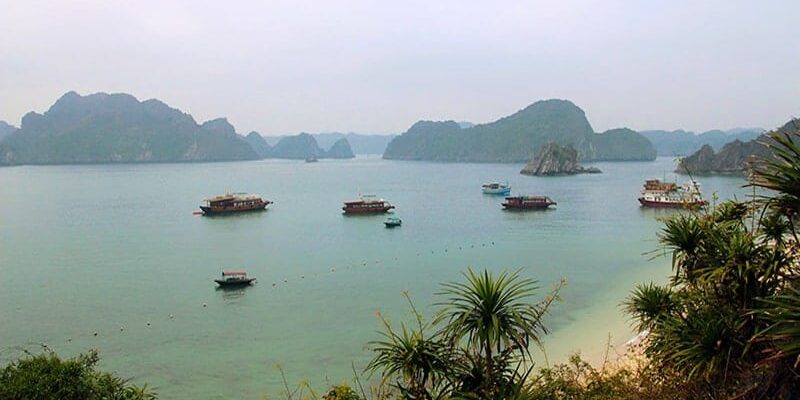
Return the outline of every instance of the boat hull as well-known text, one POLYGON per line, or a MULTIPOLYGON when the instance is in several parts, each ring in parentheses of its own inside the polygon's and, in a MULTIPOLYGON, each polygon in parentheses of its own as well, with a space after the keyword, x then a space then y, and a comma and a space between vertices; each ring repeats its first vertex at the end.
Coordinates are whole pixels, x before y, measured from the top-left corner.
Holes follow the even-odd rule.
POLYGON ((672 202, 656 201, 648 200, 642 197, 641 196, 638 200, 641 206, 645 207, 656 208, 688 209, 700 208, 705 206, 709 203, 706 201, 684 202, 670 201, 672 202))
POLYGON ((343 207, 344 214, 378 214, 385 213, 395 208, 394 206, 382 206, 384 207, 368 208, 351 208, 343 207))
POLYGON ((248 278, 246 279, 233 281, 229 281, 217 279, 213 280, 221 287, 236 287, 249 286, 253 284, 256 279, 254 278, 248 278))
POLYGON ((482 193, 484 194, 491 195, 508 195, 512 192, 510 188, 506 188, 504 189, 482 189, 482 193))
POLYGON ((386 228, 390 228, 397 227, 401 226, 401 223, 391 223, 385 222, 384 224, 386 228))
POLYGON ((204 215, 213 215, 230 214, 242 212, 264 211, 271 202, 263 202, 251 206, 241 207, 226 207, 204 206, 200 206, 201 210, 202 210, 204 215))
POLYGON ((512 210, 540 210, 547 209, 551 206, 557 203, 550 203, 532 204, 520 205, 514 204, 502 203, 503 209, 512 210))

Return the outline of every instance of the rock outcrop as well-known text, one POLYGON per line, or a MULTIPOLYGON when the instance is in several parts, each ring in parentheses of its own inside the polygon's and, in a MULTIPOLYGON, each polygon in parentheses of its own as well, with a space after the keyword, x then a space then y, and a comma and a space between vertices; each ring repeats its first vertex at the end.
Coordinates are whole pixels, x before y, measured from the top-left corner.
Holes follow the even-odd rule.
POLYGON ((272 149, 270 158, 289 159, 305 159, 320 158, 323 153, 313 136, 307 133, 303 133, 296 135, 283 137, 272 149))
POLYGON ((593 167, 585 168, 579 165, 577 161, 578 157, 578 152, 570 145, 563 147, 551 142, 541 147, 535 158, 526 165, 520 172, 522 175, 546 176, 559 175, 571 175, 585 173, 601 173, 599 169, 593 167))
POLYGON ((271 157, 272 148, 262 136, 257 132, 253 131, 248 134, 245 139, 248 143, 259 156, 262 159, 271 157))
POLYGON ((324 152, 323 155, 324 158, 341 159, 350 159, 355 157, 349 143, 347 139, 343 138, 338 140, 333 144, 329 150, 324 152))

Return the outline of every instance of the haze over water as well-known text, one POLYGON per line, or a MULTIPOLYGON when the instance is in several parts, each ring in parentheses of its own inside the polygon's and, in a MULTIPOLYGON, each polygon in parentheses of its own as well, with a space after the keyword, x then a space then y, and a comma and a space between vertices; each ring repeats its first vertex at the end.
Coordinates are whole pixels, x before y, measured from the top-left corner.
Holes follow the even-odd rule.
MULTIPOLYGON (((20 355, 16 348, 44 342, 64 357, 96 347, 102 355, 102 367, 156 387, 161 398, 178 399, 254 398, 279 392, 282 384, 275 365, 281 364, 291 384, 306 378, 317 388, 352 378, 351 362, 361 369, 372 355, 364 347, 377 336, 377 310, 396 323, 411 320, 402 292, 407 291, 424 313, 431 315, 439 283, 459 279, 467 267, 516 270, 540 281, 543 292, 563 276, 569 282, 548 321, 554 332, 544 339, 550 362, 563 360, 569 352, 582 350, 588 354, 602 347, 610 333, 616 343, 632 336, 618 305, 636 283, 664 279, 670 272, 668 258, 650 259, 645 253, 657 248, 658 218, 671 212, 641 209, 636 201, 643 179, 663 176, 674 168, 670 157, 651 162, 595 163, 603 174, 545 178, 520 176, 518 164, 448 164, 390 161, 362 156, 354 160, 317 162, 271 161, 194 164, 32 166, 0 168, 0 258, 0 356, 4 362, 20 355), (264 213, 212 218, 192 215, 203 198, 229 191, 253 192, 276 202, 264 213), (501 211, 501 198, 480 194, 480 184, 489 180, 509 181, 515 194, 544 194, 559 202, 556 210, 522 213, 501 211), (404 226, 385 230, 382 217, 346 217, 341 214, 341 202, 371 192, 394 203, 404 226), (245 269, 260 282, 256 286, 234 292, 216 291, 212 280, 224 269, 245 269)), ((706 197, 745 198, 744 180, 738 177, 699 177, 706 197)))

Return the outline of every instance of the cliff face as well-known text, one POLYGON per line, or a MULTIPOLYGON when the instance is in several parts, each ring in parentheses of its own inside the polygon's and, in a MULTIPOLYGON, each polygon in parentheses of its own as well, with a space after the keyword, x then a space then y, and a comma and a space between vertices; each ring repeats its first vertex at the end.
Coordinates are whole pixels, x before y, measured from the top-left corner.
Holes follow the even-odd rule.
POLYGON ((210 121, 200 127, 192 117, 157 100, 138 101, 135 97, 125 94, 109 94, 101 93, 85 96, 70 92, 62 96, 45 114, 29 113, 23 118, 21 127, 0 143, 0 164, 50 164, 140 162, 174 162, 248 160, 259 158, 249 145, 236 134, 232 126, 224 119, 210 121))
POLYGON ((582 167, 577 163, 578 153, 572 146, 568 146, 562 147, 555 143, 549 143, 541 147, 535 158, 526 165, 520 172, 522 175, 546 176, 555 175, 570 175, 584 173, 601 173, 599 169, 593 167, 587 168, 582 167))
POLYGON ((768 148, 761 143, 769 138, 767 136, 763 136, 758 139, 747 142, 742 142, 738 140, 727 144, 716 154, 710 145, 705 145, 695 153, 688 157, 681 159, 676 172, 680 173, 703 174, 737 174, 744 173, 748 167, 748 163, 753 161, 757 157, 771 157, 772 155, 768 148))
POLYGON ((690 156, 682 159, 675 172, 681 173, 704 174, 739 174, 744 173, 751 167, 752 163, 760 159, 768 159, 774 157, 772 152, 765 144, 771 143, 770 134, 791 134, 796 140, 800 132, 800 120, 792 120, 783 126, 770 133, 762 135, 756 139, 745 142, 736 140, 723 146, 717 154, 710 145, 706 145, 690 156))
POLYGON ((570 145, 577 151, 579 160, 616 159, 621 156, 625 159, 650 160, 655 159, 655 153, 648 141, 633 131, 627 135, 614 132, 607 136, 595 134, 583 111, 569 101, 552 99, 537 102, 511 115, 490 123, 475 125, 462 125, 454 121, 439 122, 423 121, 416 123, 406 132, 390 141, 384 154, 385 159, 422 160, 464 162, 525 162, 534 158, 538 149, 545 144, 552 142, 562 145, 570 145))

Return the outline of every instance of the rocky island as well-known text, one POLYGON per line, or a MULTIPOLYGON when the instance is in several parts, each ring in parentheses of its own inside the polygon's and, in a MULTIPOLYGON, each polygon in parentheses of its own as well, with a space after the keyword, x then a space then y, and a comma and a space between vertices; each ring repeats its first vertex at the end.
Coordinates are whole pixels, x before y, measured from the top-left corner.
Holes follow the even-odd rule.
POLYGON ((308 159, 320 159, 324 158, 337 159, 349 159, 355 157, 348 141, 346 138, 340 138, 326 151, 321 148, 313 135, 306 133, 302 133, 292 136, 283 136, 272 148, 261 135, 256 132, 252 132, 247 136, 247 141, 259 154, 260 158, 287 159, 295 159, 299 160, 308 159))
POLYGON ((747 172, 758 159, 766 159, 774 157, 772 151, 765 144, 771 143, 770 134, 786 134, 795 135, 800 133, 800 119, 793 119, 774 131, 760 136, 755 139, 745 142, 738 140, 726 144, 717 152, 709 145, 705 145, 693 154, 680 160, 679 164, 675 172, 697 174, 742 174, 747 172))
POLYGON ((570 145, 564 146, 560 146, 556 143, 552 142, 541 147, 535 157, 519 172, 524 175, 541 176, 566 175, 570 175, 586 173, 602 173, 599 169, 592 167, 586 168, 579 165, 577 161, 578 157, 578 152, 570 145))
POLYGON ((727 130, 712 130, 704 132, 698 134, 694 132, 681 130, 668 131, 658 130, 640 131, 639 133, 648 139, 656 149, 659 156, 671 156, 669 157, 689 155, 697 151, 704 145, 710 145, 715 151, 719 151, 725 144, 738 140, 745 142, 750 141, 757 138, 766 131, 760 128, 736 128, 727 130))
POLYGON ((236 134, 232 125, 223 118, 212 120, 200 125, 190 116, 155 99, 140 101, 128 94, 112 94, 100 93, 84 96, 69 91, 59 99, 43 114, 31 112, 23 116, 21 127, 0 142, 0 165, 39 164, 111 163, 190 162, 246 160, 258 159, 258 155, 242 137, 236 134))
POLYGON ((451 162, 527 162, 535 157, 540 147, 551 142, 564 146, 571 145, 577 152, 578 160, 655 160, 656 152, 651 143, 641 135, 629 129, 616 129, 600 134, 595 133, 582 110, 570 101, 553 99, 536 102, 511 115, 490 123, 474 125, 448 121, 421 121, 416 123, 404 133, 391 141, 383 155, 384 159, 442 161, 451 162))

